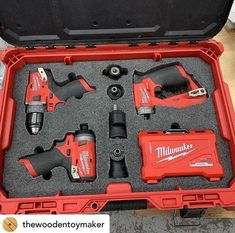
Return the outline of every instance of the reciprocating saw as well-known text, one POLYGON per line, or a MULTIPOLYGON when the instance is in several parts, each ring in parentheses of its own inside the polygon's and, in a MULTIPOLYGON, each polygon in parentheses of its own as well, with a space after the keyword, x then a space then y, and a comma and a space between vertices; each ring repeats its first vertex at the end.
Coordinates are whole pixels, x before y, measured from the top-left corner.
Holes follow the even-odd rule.
POLYGON ((90 182, 96 179, 96 163, 95 140, 95 136, 92 130, 89 130, 87 124, 80 124, 80 130, 76 131, 75 134, 67 134, 64 141, 56 141, 54 146, 49 150, 38 153, 33 154, 20 158, 19 162, 23 164, 28 170, 32 177, 36 177, 42 175, 46 175, 50 173, 53 168, 58 167, 64 167, 67 171, 69 176, 72 181, 86 182, 90 182))
POLYGON ((48 69, 38 68, 38 70, 34 72, 30 72, 29 77, 29 82, 27 88, 25 97, 26 113, 26 127, 29 133, 35 135, 41 130, 43 123, 43 118, 44 112, 53 112, 57 104, 66 102, 65 101, 69 98, 74 96, 79 99, 83 97, 83 93, 95 91, 95 87, 90 86, 82 76, 77 76, 70 72, 69 80, 59 83, 54 80, 52 72, 48 69))
POLYGON ((199 83, 194 79, 193 75, 187 73, 183 67, 179 62, 172 63, 161 65, 153 68, 145 72, 135 71, 133 80, 134 84, 134 96, 135 106, 138 114, 143 115, 149 116, 155 112, 155 106, 166 106, 170 107, 181 108, 201 103, 206 100, 207 96, 207 92, 205 88, 201 87, 199 83))

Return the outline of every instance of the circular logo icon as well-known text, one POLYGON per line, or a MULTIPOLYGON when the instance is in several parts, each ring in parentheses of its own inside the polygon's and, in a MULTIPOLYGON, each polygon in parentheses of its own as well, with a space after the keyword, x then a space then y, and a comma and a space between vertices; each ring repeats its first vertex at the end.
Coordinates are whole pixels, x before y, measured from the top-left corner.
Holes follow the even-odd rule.
POLYGON ((5 218, 2 225, 3 225, 3 229, 7 232, 14 232, 17 228, 17 222, 15 218, 11 217, 6 217, 8 218, 5 218))

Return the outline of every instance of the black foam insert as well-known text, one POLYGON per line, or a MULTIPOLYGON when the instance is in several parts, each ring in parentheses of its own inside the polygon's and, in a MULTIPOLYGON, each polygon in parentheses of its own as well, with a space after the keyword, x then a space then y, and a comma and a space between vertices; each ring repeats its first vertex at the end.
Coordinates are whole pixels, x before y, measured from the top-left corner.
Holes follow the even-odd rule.
POLYGON ((228 143, 220 137, 212 95, 214 88, 213 78, 210 66, 199 58, 193 57, 186 58, 171 58, 156 62, 150 59, 138 59, 134 60, 78 62, 68 65, 61 63, 33 64, 27 65, 18 71, 15 77, 15 83, 13 96, 17 104, 12 145, 5 155, 3 185, 10 197, 25 197, 54 195, 60 191, 65 195, 105 193, 106 187, 110 182, 129 182, 134 191, 150 191, 173 190, 179 185, 184 189, 193 189, 227 187, 232 177, 232 171, 228 143), (193 129, 212 129, 216 133, 220 160, 225 170, 225 176, 220 182, 209 182, 205 178, 197 176, 193 177, 183 177, 165 178, 157 184, 151 185, 145 183, 141 178, 141 166, 142 160, 138 142, 137 133, 141 130, 166 130, 175 122, 179 123, 182 128, 193 129), (135 110, 133 96, 132 77, 134 70, 144 71, 157 65, 174 61, 180 61, 188 72, 194 74, 195 78, 208 90, 209 98, 202 104, 180 109, 165 107, 157 107, 156 112, 149 121, 137 115, 135 110), (35 147, 40 146, 47 150, 52 146, 54 140, 62 140, 66 133, 76 131, 81 123, 88 123, 90 128, 95 132, 96 138, 97 177, 95 181, 90 183, 75 183, 70 181, 65 169, 60 167, 53 169, 51 179, 45 181, 42 177, 32 178, 24 166, 17 162, 19 158, 34 152, 35 147), (25 92, 28 81, 28 72, 39 67, 48 68, 52 70, 56 81, 62 81, 66 79, 70 71, 83 75, 90 84, 96 86, 96 93, 86 93, 81 100, 73 98, 69 99, 65 104, 61 105, 52 113, 45 113, 43 128, 37 136, 29 135, 25 127, 25 109, 24 100, 25 92), (110 153, 114 143, 123 145, 125 152, 125 159, 129 174, 129 178, 109 179, 110 153), (127 129, 127 139, 109 139, 109 113, 112 109, 114 102, 120 109, 126 113, 127 129), (129 73, 116 81, 110 79, 102 75, 102 70, 112 63, 128 68, 129 73), (125 91, 123 97, 113 102, 107 95, 107 87, 116 83, 122 85, 125 91))

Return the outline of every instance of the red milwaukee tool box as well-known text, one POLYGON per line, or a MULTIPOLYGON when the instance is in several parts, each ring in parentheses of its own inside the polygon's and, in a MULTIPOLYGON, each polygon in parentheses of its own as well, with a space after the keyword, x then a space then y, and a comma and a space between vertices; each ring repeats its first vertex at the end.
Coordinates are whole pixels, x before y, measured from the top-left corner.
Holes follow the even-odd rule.
POLYGON ((134 0, 106 1, 102 0, 44 1, 13 1, 1 1, 0 16, 0 36, 11 45, 0 53, 0 214, 67 213, 94 213, 102 211, 149 208, 168 209, 180 209, 184 211, 206 209, 219 205, 227 209, 235 209, 235 115, 227 84, 223 80, 218 59, 223 52, 223 44, 212 39, 222 28, 226 22, 233 0, 205 0, 201 1, 187 0, 150 0, 146 1, 134 0))

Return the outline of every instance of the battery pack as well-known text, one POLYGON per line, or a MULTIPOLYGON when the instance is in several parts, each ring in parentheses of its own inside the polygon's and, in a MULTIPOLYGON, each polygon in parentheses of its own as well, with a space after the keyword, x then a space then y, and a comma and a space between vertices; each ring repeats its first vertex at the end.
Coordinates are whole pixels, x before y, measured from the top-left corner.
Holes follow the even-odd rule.
POLYGON ((178 130, 159 131, 153 132, 146 132, 142 131, 138 133, 139 142, 142 152, 143 163, 142 168, 142 179, 149 184, 153 184, 158 182, 165 177, 188 176, 202 176, 211 181, 219 181, 224 175, 223 168, 219 160, 216 144, 216 136, 212 130, 196 131, 198 130, 178 130))

